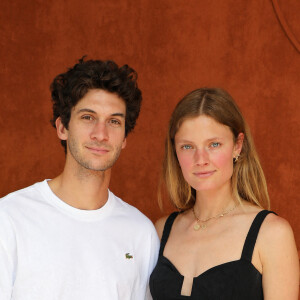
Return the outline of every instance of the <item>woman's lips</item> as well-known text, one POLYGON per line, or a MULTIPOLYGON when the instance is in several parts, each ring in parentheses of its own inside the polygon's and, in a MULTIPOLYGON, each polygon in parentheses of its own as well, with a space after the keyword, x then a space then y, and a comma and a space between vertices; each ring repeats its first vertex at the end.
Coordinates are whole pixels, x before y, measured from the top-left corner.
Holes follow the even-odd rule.
POLYGON ((198 177, 201 178, 205 178, 209 177, 215 173, 215 171, 206 171, 204 172, 194 172, 193 174, 198 177))

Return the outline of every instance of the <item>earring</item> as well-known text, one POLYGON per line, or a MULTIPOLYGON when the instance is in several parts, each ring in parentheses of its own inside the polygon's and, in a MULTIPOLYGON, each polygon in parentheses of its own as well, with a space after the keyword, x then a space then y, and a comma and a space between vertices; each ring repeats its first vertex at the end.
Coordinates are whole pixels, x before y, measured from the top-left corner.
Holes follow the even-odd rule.
POLYGON ((236 163, 238 161, 240 154, 238 154, 235 158, 234 156, 233 162, 236 163))

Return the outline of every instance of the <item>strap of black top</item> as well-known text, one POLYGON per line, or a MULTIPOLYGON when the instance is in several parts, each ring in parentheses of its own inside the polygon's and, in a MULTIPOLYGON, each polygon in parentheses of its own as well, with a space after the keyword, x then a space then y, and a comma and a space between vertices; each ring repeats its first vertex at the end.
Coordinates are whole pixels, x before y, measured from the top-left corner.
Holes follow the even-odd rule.
POLYGON ((179 213, 180 212, 173 212, 167 219, 165 223, 161 240, 159 255, 160 256, 164 255, 163 254, 164 249, 170 233, 173 223, 175 219, 179 213))
POLYGON ((253 221, 246 238, 242 253, 241 259, 250 261, 251 263, 252 259, 253 251, 255 246, 258 234, 261 226, 265 218, 269 213, 273 213, 275 214, 277 213, 271 211, 265 210, 263 210, 258 213, 253 221))

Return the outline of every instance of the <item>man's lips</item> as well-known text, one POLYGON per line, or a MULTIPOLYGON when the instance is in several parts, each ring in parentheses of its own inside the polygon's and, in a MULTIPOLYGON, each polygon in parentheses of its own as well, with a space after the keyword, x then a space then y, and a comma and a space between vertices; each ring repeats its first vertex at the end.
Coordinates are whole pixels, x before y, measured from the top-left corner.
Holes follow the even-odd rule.
POLYGON ((86 146, 87 149, 94 153, 101 154, 105 154, 109 152, 110 150, 104 147, 87 146, 86 146))
POLYGON ((209 177, 215 173, 215 170, 211 170, 213 171, 208 171, 194 172, 193 174, 198 177, 201 178, 205 178, 209 177))

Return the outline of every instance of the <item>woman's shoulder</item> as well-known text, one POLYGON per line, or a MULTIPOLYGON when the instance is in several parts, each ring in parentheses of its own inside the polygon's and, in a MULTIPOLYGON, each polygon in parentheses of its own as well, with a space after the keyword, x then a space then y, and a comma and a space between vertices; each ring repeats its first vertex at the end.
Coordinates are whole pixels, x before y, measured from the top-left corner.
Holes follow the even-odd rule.
POLYGON ((160 240, 161 240, 163 231, 166 221, 169 216, 166 216, 162 217, 157 220, 154 225, 155 227, 160 240))
MULTIPOLYGON (((274 213, 269 213, 265 218, 260 228, 258 237, 257 242, 262 248, 268 247, 268 245, 273 245, 287 242, 288 241, 294 240, 293 230, 287 220, 279 216, 274 213)), ((247 223, 253 221, 258 213, 264 210, 255 205, 247 203, 243 205, 244 209, 241 213, 241 216, 247 219, 247 223)))
POLYGON ((287 220, 277 215, 270 213, 266 217, 262 225, 257 239, 257 243, 261 259, 264 264, 272 263, 276 260, 285 260, 284 256, 288 255, 296 258, 297 252, 295 240, 292 228, 287 220))
MULTIPOLYGON (((161 240, 163 232, 165 225, 165 224, 167 220, 170 216, 171 215, 167 215, 165 216, 164 216, 158 219, 155 223, 156 224, 154 224, 158 235, 161 240)), ((177 217, 178 212, 173 212, 172 214, 176 215, 177 217)), ((180 212, 180 218, 182 214, 180 212)))
POLYGON ((292 229, 288 221, 285 219, 275 214, 271 213, 266 216, 266 217, 261 227, 259 236, 266 246, 266 248, 268 244, 273 246, 277 244, 289 242, 290 240, 294 240, 293 230, 292 229))
MULTIPOLYGON (((261 226, 259 234, 260 239, 265 241, 268 240, 276 241, 280 241, 288 236, 293 235, 293 232, 291 227, 288 221, 285 219, 272 212, 265 217, 265 218, 261 226)), ((257 206, 250 204, 246 204, 246 211, 245 215, 249 218, 254 220, 255 216, 263 210, 257 206)))
POLYGON ((268 214, 261 227, 257 240, 259 255, 262 264, 262 268, 264 276, 264 291, 266 291, 266 295, 274 295, 274 288, 267 288, 271 286, 276 287, 277 291, 277 295, 282 292, 286 295, 296 295, 297 293, 299 282, 299 265, 297 249, 294 236, 293 231, 288 221, 281 217, 274 214, 268 214), (286 282, 286 285, 280 286, 282 282, 286 282), (288 286, 289 291, 285 290, 288 286))
POLYGON ((262 225, 260 234, 265 238, 274 240, 274 241, 283 239, 292 234, 293 236, 293 231, 291 226, 287 220, 279 216, 272 213, 271 213, 266 216, 266 218, 262 225))

